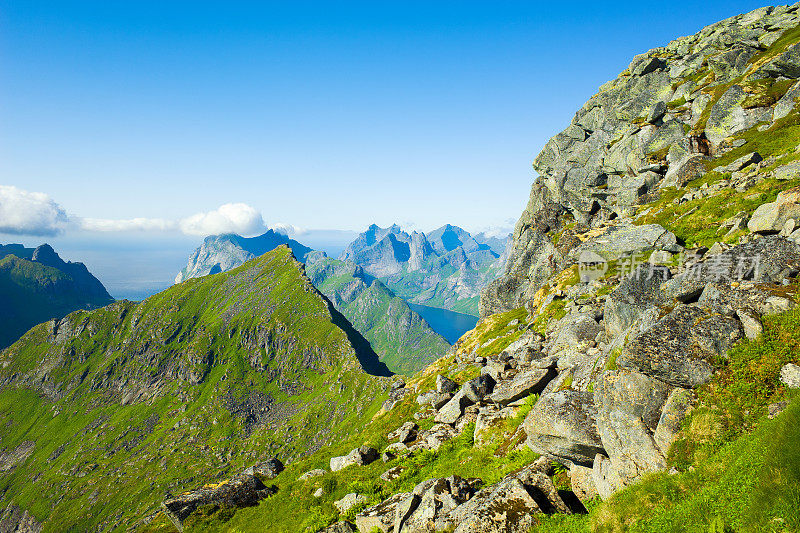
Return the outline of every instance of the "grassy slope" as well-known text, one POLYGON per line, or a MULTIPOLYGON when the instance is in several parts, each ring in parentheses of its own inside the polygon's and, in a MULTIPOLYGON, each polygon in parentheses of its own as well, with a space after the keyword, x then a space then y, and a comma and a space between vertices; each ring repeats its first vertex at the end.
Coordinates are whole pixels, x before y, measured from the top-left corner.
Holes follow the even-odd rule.
POLYGON ((12 255, 0 258, 0 301, 3 307, 0 311, 0 348, 6 347, 22 336, 26 331, 35 325, 50 319, 63 316, 80 308, 90 308, 106 305, 113 300, 104 298, 86 302, 86 296, 76 291, 71 276, 55 268, 12 255))
MULTIPOLYGON (((353 301, 345 301, 337 307, 370 343, 380 358, 393 372, 409 374, 420 370, 445 353, 449 346, 446 340, 432 330, 426 322, 409 308, 405 301, 395 296, 379 281, 364 286, 363 291, 353 301)), ((306 266, 307 272, 319 290, 333 301, 337 301, 334 295, 345 293, 354 284, 358 284, 363 281, 354 275, 348 264, 335 259, 327 258, 306 266), (331 275, 325 275, 329 270, 331 275)))
POLYGON ((83 332, 56 346, 46 324, 36 327, 1 355, 0 382, 16 381, 0 389, 0 446, 10 449, 29 439, 37 442, 32 456, 14 470, 0 474, 0 491, 10 500, 31 511, 53 531, 127 527, 154 512, 166 492, 177 493, 231 474, 265 455, 277 453, 284 460, 303 456, 328 442, 337 442, 357 430, 382 403, 384 383, 362 372, 345 332, 332 324, 327 305, 304 277, 288 250, 281 248, 234 270, 178 285, 137 305, 122 302, 94 312, 76 312, 64 322, 86 326, 83 332), (243 402, 255 395, 273 400, 260 426, 229 411, 230 402, 243 402), (251 362, 255 350, 248 341, 256 331, 268 331, 274 341, 268 350, 260 348, 265 371, 258 371, 251 362), (25 385, 27 372, 46 372, 45 383, 65 393, 58 401, 50 401, 33 389, 36 379, 25 385), (126 391, 159 389, 163 393, 147 400, 120 405, 126 391))

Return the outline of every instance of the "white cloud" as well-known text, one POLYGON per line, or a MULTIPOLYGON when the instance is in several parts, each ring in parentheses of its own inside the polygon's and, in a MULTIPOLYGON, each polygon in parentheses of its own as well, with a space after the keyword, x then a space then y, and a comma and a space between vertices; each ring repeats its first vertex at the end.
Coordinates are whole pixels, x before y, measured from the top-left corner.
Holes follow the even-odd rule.
POLYGON ((228 203, 213 211, 195 214, 181 220, 179 224, 181 230, 186 234, 203 236, 215 234, 236 233, 245 236, 256 235, 266 230, 261 214, 253 207, 243 203, 228 203))
POLYGON ((25 191, 13 186, 0 185, 0 233, 23 235, 31 235, 50 236, 62 233, 68 222, 69 218, 64 209, 47 195, 43 193, 25 191))
MULTIPOLYGON (((54 236, 69 230, 96 232, 159 232, 180 231, 186 234, 203 236, 227 233, 236 233, 247 237, 263 233, 266 229, 262 216, 255 208, 243 203, 233 203, 225 204, 212 211, 198 213, 180 220, 160 218, 144 218, 140 217, 128 219, 85 218, 67 214, 66 210, 46 194, 27 191, 14 186, 0 185, 0 233, 20 235, 54 236)), ((278 223, 270 226, 273 230, 290 235, 302 235, 306 230, 289 224, 278 223)))
POLYGON ((178 229, 178 223, 172 220, 157 218, 110 219, 82 218, 78 220, 79 228, 86 231, 107 232, 151 231, 173 231, 178 229))
POLYGON ((269 228, 278 233, 280 233, 290 237, 298 236, 306 234, 307 230, 298 226, 293 225, 279 222, 279 223, 270 224, 269 228))

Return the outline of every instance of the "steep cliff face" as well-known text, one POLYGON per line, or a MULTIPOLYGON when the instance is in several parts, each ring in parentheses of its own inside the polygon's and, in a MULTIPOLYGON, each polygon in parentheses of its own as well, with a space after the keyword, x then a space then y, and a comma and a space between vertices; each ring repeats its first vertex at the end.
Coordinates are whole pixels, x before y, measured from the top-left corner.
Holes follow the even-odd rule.
POLYGON ((276 453, 286 461, 306 455, 357 430, 379 408, 389 387, 388 372, 366 342, 312 285, 287 247, 281 247, 226 273, 190 280, 139 303, 122 301, 92 312, 80 311, 35 327, 0 355, 0 418, 3 426, 0 479, 4 499, 29 512, 49 530, 124 529, 156 511, 165 493, 193 488, 193 479, 216 479, 276 453))
POLYGON ((10 345, 29 329, 37 324, 55 318, 61 318, 77 309, 96 309, 114 301, 100 281, 95 278, 82 263, 64 262, 49 245, 44 244, 36 248, 26 248, 19 244, 0 245, 0 348, 10 345))
POLYGON ((740 135, 755 128, 788 131, 787 119, 794 108, 799 89, 794 81, 798 76, 798 23, 797 6, 766 7, 716 23, 691 36, 678 38, 666 45, 635 57, 621 76, 607 83, 577 112, 568 127, 549 141, 533 163, 539 176, 533 185, 530 200, 514 230, 513 245, 504 275, 484 290, 481 305, 482 315, 522 306, 533 297, 547 278, 575 261, 568 255, 578 242, 574 236, 608 222, 636 214, 640 205, 649 203, 671 188, 680 189, 715 166, 708 161, 727 152, 759 149, 762 159, 775 155, 786 146, 764 146, 755 139, 743 139, 740 135))

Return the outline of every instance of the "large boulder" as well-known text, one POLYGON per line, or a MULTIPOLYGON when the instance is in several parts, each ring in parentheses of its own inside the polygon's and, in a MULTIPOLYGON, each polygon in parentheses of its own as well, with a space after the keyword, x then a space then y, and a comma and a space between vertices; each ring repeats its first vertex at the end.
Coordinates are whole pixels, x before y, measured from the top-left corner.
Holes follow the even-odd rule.
POLYGON ((710 256, 703 261, 688 268, 681 274, 665 282, 661 288, 667 301, 676 300, 683 302, 695 301, 709 282, 728 282, 750 280, 759 283, 780 282, 789 271, 800 269, 800 245, 779 236, 767 236, 732 248, 722 253, 710 256))
POLYGON ((373 448, 366 446, 361 446, 361 447, 354 449, 345 456, 333 457, 330 460, 330 468, 332 472, 336 472, 350 466, 357 465, 362 466, 370 464, 379 458, 378 452, 373 448))
POLYGON ((228 481, 211 485, 192 491, 162 502, 161 507, 166 516, 170 519, 179 531, 183 531, 183 521, 199 507, 212 504, 229 507, 244 507, 256 505, 260 500, 275 493, 277 489, 273 487, 267 487, 254 475, 240 474, 228 481))
POLYGON ((551 480, 543 471, 543 462, 536 462, 517 473, 509 475, 495 485, 482 489, 469 501, 450 512, 445 521, 440 522, 440 526, 456 525, 455 533, 527 533, 536 522, 535 515, 542 513, 549 514, 556 513, 569 514, 573 511, 563 500, 551 480))
POLYGON ((676 387, 695 388, 707 382, 714 374, 713 359, 724 356, 730 347, 743 336, 743 330, 739 321, 734 318, 710 312, 701 308, 679 304, 670 313, 660 320, 652 327, 631 341, 623 350, 616 363, 621 368, 641 373, 655 378, 676 387))
POLYGON ((449 476, 451 477, 430 479, 420 483, 416 486, 410 495, 397 505, 395 513, 394 531, 406 533, 424 533, 435 530, 442 530, 437 525, 445 520, 446 515, 468 500, 473 496, 475 489, 472 483, 457 476, 449 476))
POLYGON ((544 388, 556 375, 556 371, 551 368, 530 368, 519 373, 512 379, 501 382, 495 387, 493 393, 488 397, 492 402, 503 405, 507 405, 513 402, 526 397, 531 394, 540 393, 544 388))
POLYGON ((253 466, 249 467, 242 472, 244 474, 255 475, 261 479, 272 479, 276 477, 284 470, 284 466, 282 462, 276 458, 270 458, 268 460, 254 464, 253 466))
POLYGON ((399 504, 407 499, 412 493, 398 493, 373 506, 367 508, 357 514, 355 520, 356 526, 359 532, 371 532, 376 529, 384 533, 392 532, 394 527, 396 510, 399 504))
POLYGON ((543 394, 527 416, 523 424, 523 428, 527 435, 527 445, 535 452, 548 455, 568 464, 591 465, 596 454, 604 452, 596 424, 596 411, 592 393, 565 389, 543 394))
POLYGON ((800 227, 800 188, 796 187, 779 193, 775 202, 763 204, 755 210, 748 224, 748 228, 751 232, 764 234, 780 232, 784 227, 788 223, 792 224, 792 228, 800 227))
POLYGON ((713 146, 717 147, 727 138, 737 133, 750 129, 760 122, 772 119, 772 108, 763 108, 745 109, 742 105, 749 94, 739 85, 732 85, 713 106, 706 124, 705 132, 706 137, 713 146))
POLYGON ((646 473, 664 469, 666 465, 665 456, 672 437, 688 406, 674 399, 664 423, 670 427, 662 430, 662 443, 667 449, 661 448, 655 437, 662 419, 665 405, 675 389, 666 383, 639 373, 621 370, 604 372, 594 391, 597 408, 597 426, 603 445, 620 482, 625 485, 633 483, 646 473), (676 413, 678 405, 684 408, 682 413, 676 413))
POLYGON ((780 373, 780 381, 788 387, 795 389, 800 388, 800 366, 790 363, 783 366, 780 373))
POLYGON ((634 324, 641 315, 651 308, 660 306, 664 304, 664 297, 659 288, 671 276, 668 269, 646 264, 636 268, 632 274, 624 278, 606 300, 603 315, 605 328, 610 338, 614 338, 634 324))
POLYGON ((462 387, 436 414, 435 419, 436 423, 453 424, 462 416, 465 408, 476 403, 481 401, 490 394, 494 386, 495 382, 489 375, 484 374, 465 383, 462 387))
POLYGON ((662 249, 672 250, 676 249, 677 243, 676 236, 658 224, 654 224, 638 226, 626 223, 609 226, 590 238, 572 251, 571 255, 577 258, 588 251, 598 254, 608 260, 617 260, 623 255, 646 251, 662 249))

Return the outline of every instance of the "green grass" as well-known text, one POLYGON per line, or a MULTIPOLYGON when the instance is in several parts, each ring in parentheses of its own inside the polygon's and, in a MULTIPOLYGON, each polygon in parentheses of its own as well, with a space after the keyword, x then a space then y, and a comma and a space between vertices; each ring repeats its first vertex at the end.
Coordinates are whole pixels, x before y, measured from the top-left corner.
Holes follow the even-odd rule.
POLYGON ((77 325, 79 333, 56 345, 42 324, 1 354, 0 378, 13 381, 0 392, 0 422, 4 429, 0 446, 10 449, 29 439, 37 442, 32 456, 17 469, 0 474, 0 488, 7 501, 13 501, 46 523, 46 531, 93 528, 124 530, 156 511, 166 491, 174 494, 225 478, 258 460, 275 454, 287 462, 310 454, 327 442, 348 442, 348 437, 359 433, 381 406, 387 383, 364 373, 345 332, 333 323, 327 304, 320 298, 286 249, 275 250, 232 271, 182 283, 141 303, 120 302, 96 311, 73 313, 64 323, 77 325), (233 412, 232 404, 250 399, 254 393, 270 400, 268 415, 260 424, 233 412), (118 391, 162 391, 151 398, 122 405, 118 391), (43 396, 40 390, 59 391, 55 401, 43 396), (51 454, 63 445, 63 453, 50 461, 51 454))

